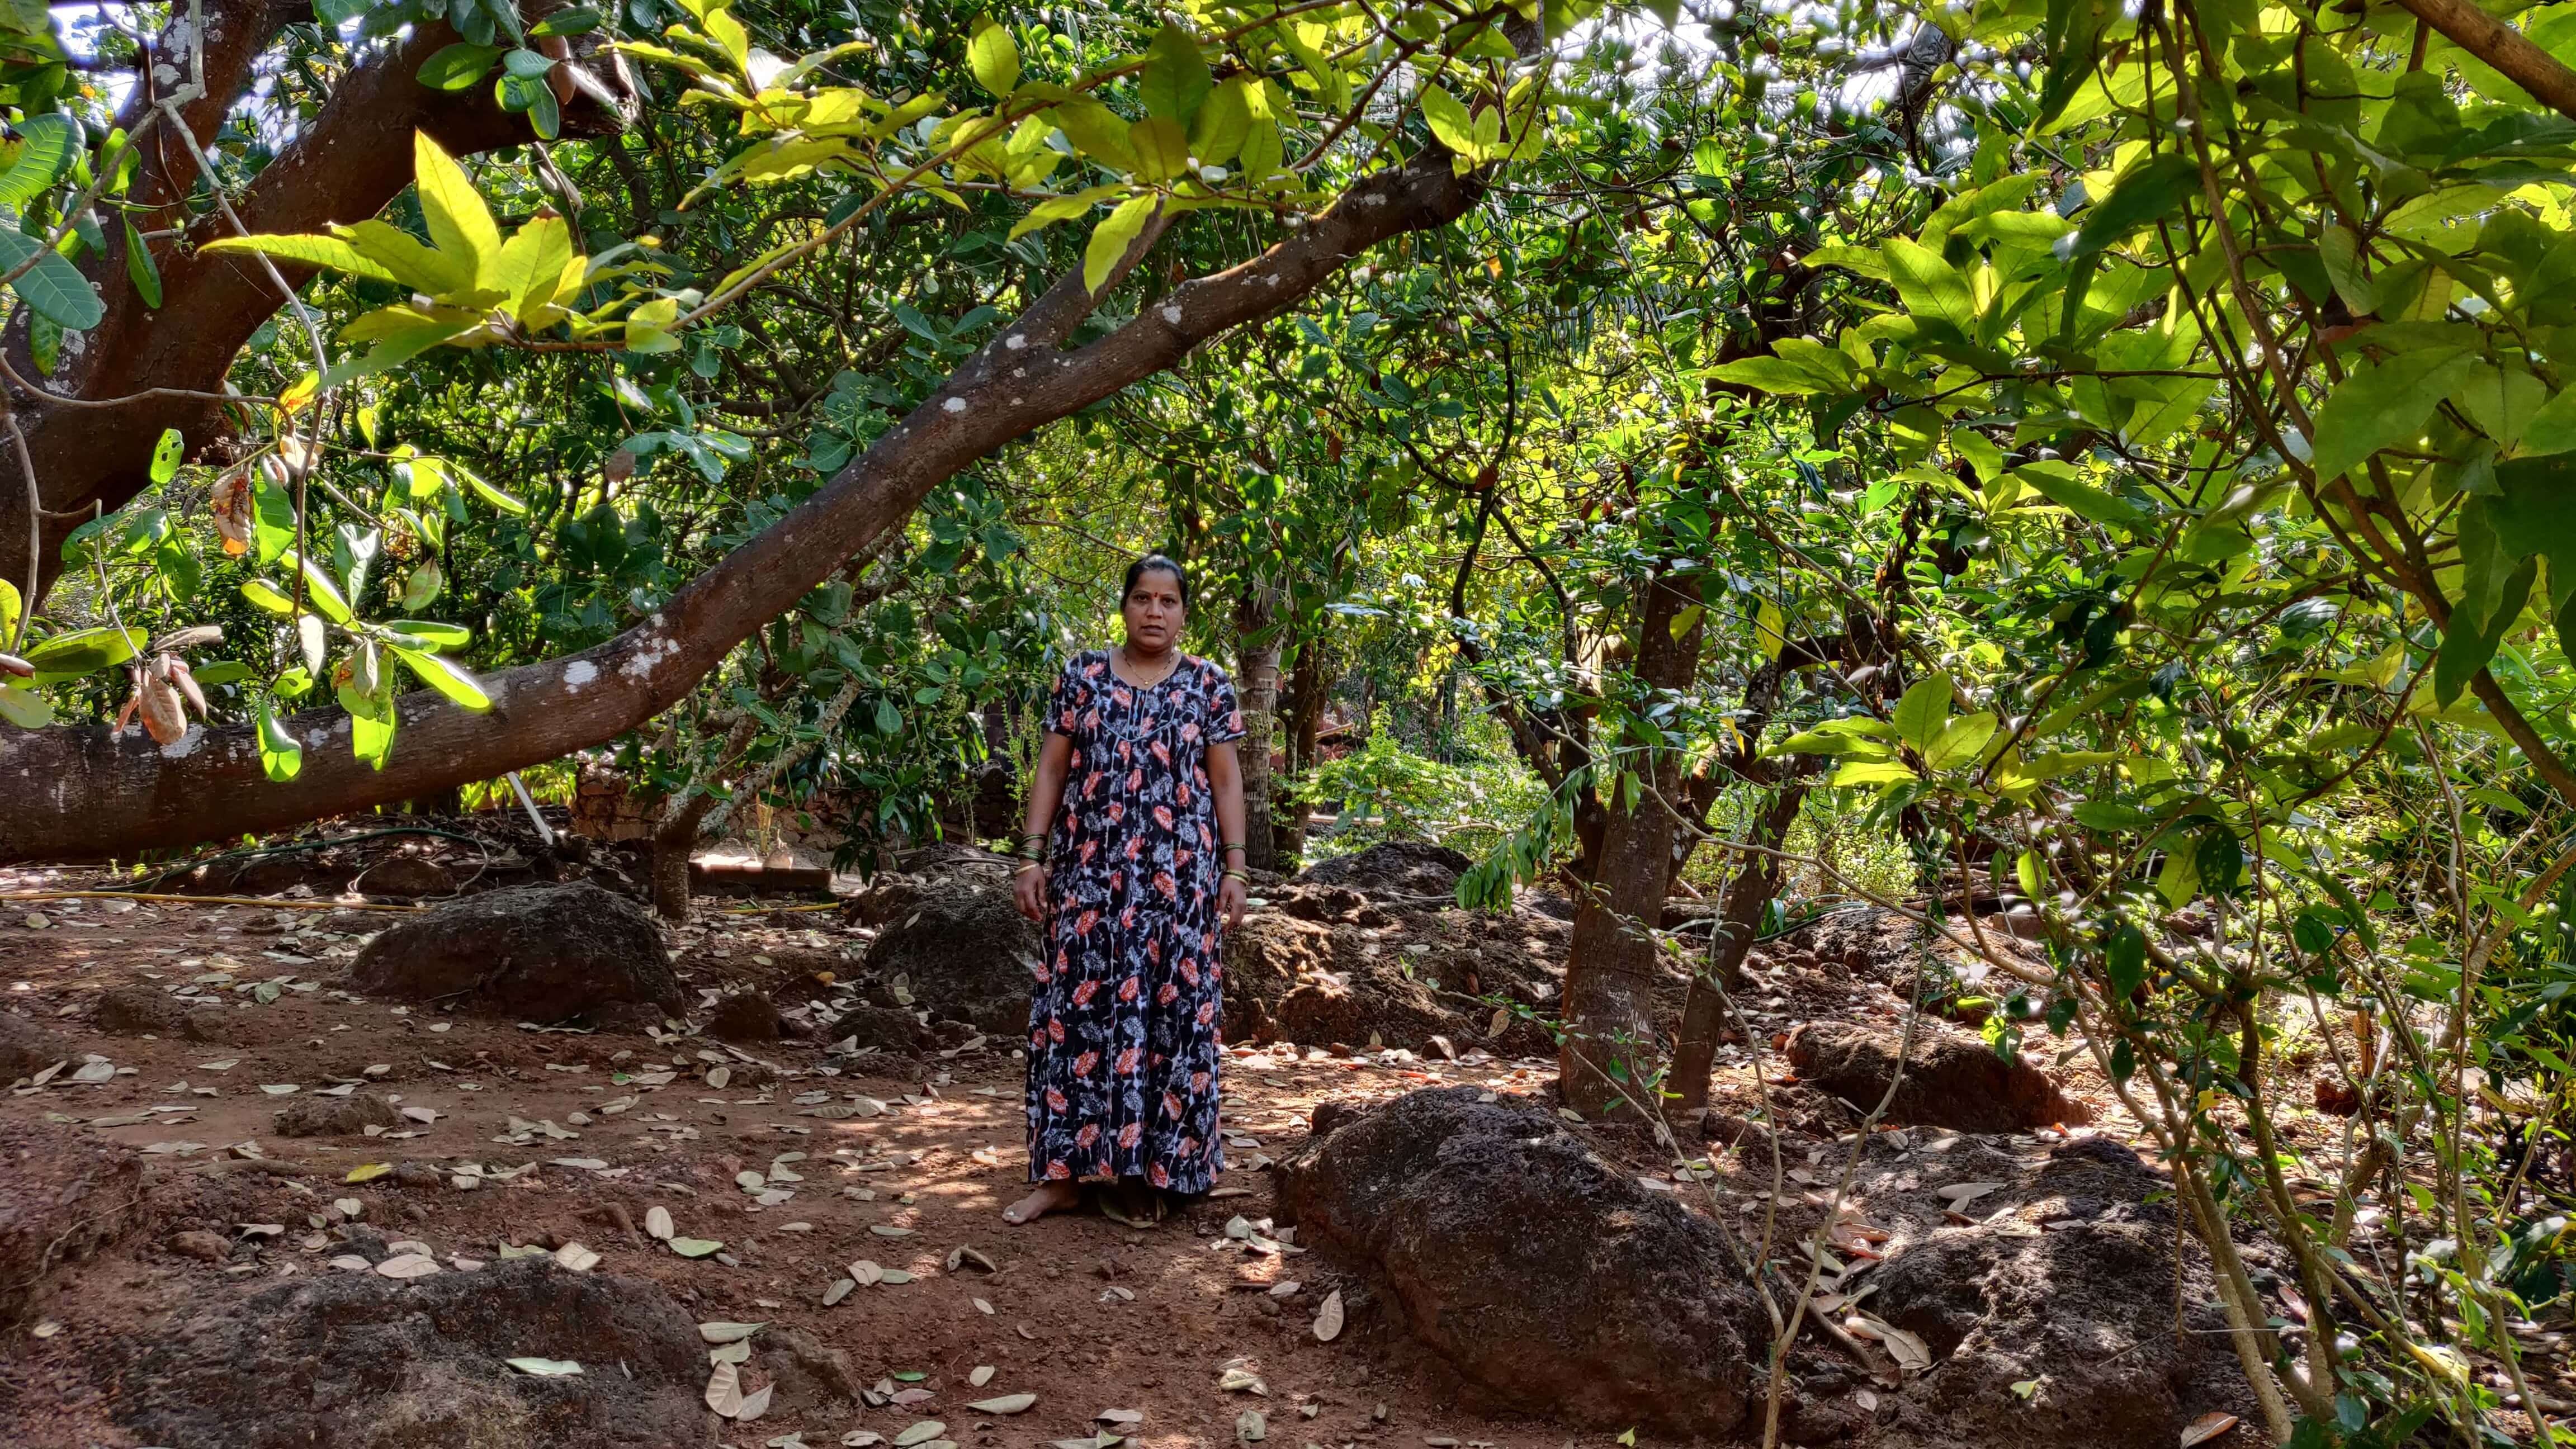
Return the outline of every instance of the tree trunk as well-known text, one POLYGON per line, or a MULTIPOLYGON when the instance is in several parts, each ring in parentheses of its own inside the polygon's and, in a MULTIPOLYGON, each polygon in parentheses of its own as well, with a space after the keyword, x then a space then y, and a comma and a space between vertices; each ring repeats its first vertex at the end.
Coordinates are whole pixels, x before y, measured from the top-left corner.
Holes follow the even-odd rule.
POLYGON ((713 795, 701 794, 690 799, 658 827, 652 841, 651 871, 654 905, 660 916, 675 923, 686 921, 690 899, 689 862, 699 842, 706 818, 717 803, 713 795))
POLYGON ((1246 731, 1238 747, 1245 816, 1246 867, 1255 871, 1277 872, 1280 858, 1273 834, 1272 767, 1271 756, 1276 730, 1281 645, 1274 624, 1273 593, 1265 584, 1249 585, 1234 615, 1238 639, 1237 695, 1246 731))
MULTIPOLYGON (((1288 772, 1292 781, 1302 778, 1316 766, 1321 721, 1331 686, 1322 641, 1312 639, 1301 645, 1286 691, 1283 708, 1288 772)), ((1293 869, 1302 859, 1309 811, 1305 802, 1285 798, 1284 792, 1274 792, 1275 807, 1272 831, 1282 869, 1293 869)))
MULTIPOLYGON (((192 458, 233 433, 217 394, 240 347, 285 301, 251 258, 199 250, 232 228, 219 211, 191 219, 176 208, 200 179, 182 139, 158 133, 148 137, 135 190, 138 226, 187 228, 153 247, 164 285, 164 306, 148 308, 129 279, 120 248, 86 258, 81 268, 98 286, 107 315, 40 380, 28 348, 23 308, 5 338, 9 360, 20 376, 63 398, 101 400, 146 393, 121 407, 84 406, 10 386, 10 401, 25 431, 44 510, 39 556, 43 577, 27 588, 28 556, 16 528, 28 515, 26 487, 13 451, 0 448, 0 517, 19 544, 0 551, 0 576, 22 586, 32 611, 61 567, 61 540, 97 508, 113 513, 150 485, 150 460, 163 428, 179 428, 192 458), (150 394, 149 389, 176 389, 209 397, 150 394)), ((418 23, 406 39, 340 77, 327 101, 235 200, 235 209, 253 232, 307 233, 372 217, 413 182, 412 133, 425 131, 453 155, 466 155, 529 142, 528 119, 500 110, 489 84, 444 92, 416 79, 423 62, 461 37, 442 21, 418 23)), ((271 0, 214 0, 205 6, 205 97, 186 111, 200 142, 210 139, 259 72, 259 61, 297 9, 271 0)), ((589 35, 572 43, 589 79, 620 100, 613 109, 568 91, 562 121, 568 136, 603 135, 629 125, 634 87, 623 63, 589 35)), ((186 55, 187 7, 178 6, 157 53, 186 55)), ((141 123, 145 102, 138 92, 118 118, 129 131, 141 123)), ((521 8, 531 20, 563 8, 570 0, 534 0, 521 8)), ((280 273, 299 287, 314 271, 281 260, 280 273)))
MULTIPOLYGON (((1560 1062, 1560 1087, 1566 1106, 1589 1115, 1635 1103, 1649 1088, 1656 1064, 1652 991, 1658 950, 1653 932, 1660 919, 1677 816, 1671 806, 1680 784, 1680 752, 1656 747, 1631 767, 1645 788, 1613 809, 1605 798, 1605 827, 1597 872, 1581 899, 1568 953, 1560 1062)), ((1661 692, 1686 689, 1695 675, 1705 625, 1696 619, 1676 637, 1673 625, 1699 600, 1692 576, 1657 575, 1645 588, 1639 611, 1640 640, 1634 666, 1639 681, 1661 692)))
MULTIPOLYGON (((1741 987, 1743 964, 1771 902, 1777 898, 1784 875, 1784 862, 1775 854, 1751 851, 1725 891, 1708 956, 1694 975, 1685 1000, 1668 1087, 1686 1114, 1706 1108, 1715 1052, 1723 1026, 1725 993, 1741 987)), ((1794 823, 1809 787, 1806 781, 1793 781, 1775 793, 1754 822, 1749 843, 1776 852, 1794 823)))
MULTIPOLYGON (((497 775, 608 741, 671 707, 740 643, 889 529, 899 527, 930 490, 997 448, 1172 366, 1216 334, 1278 315, 1382 239, 1453 222, 1484 194, 1479 174, 1457 175, 1447 152, 1435 147, 1353 185, 1331 208, 1253 260, 1168 290, 1153 309, 1074 351, 1062 346, 1098 303, 1078 267, 1060 279, 905 417, 795 509, 682 589, 645 623, 572 658, 529 663, 487 678, 490 709, 470 712, 425 689, 401 697, 391 758, 374 770, 351 756, 348 716, 336 709, 311 711, 281 723, 304 748, 301 771, 285 783, 266 780, 255 731, 245 724, 196 729, 166 749, 94 726, 0 733, 0 862, 68 855, 120 854, 275 828, 497 775)), ((1101 287, 1115 287, 1155 244, 1166 222, 1159 216, 1142 231, 1101 287)))

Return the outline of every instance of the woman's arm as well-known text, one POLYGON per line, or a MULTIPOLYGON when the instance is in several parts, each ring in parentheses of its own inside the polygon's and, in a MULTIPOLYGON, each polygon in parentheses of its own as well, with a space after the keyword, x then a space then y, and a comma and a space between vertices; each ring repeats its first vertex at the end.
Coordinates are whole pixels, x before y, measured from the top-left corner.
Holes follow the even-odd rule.
MULTIPOLYGON (((1234 740, 1209 744, 1206 759, 1220 834, 1221 869, 1241 870, 1245 865, 1246 815, 1238 748, 1234 740)), ((1241 924, 1249 897, 1242 877, 1229 875, 1220 880, 1219 905, 1230 927, 1241 924)))
MULTIPOLYGON (((1049 731, 1045 736, 1029 792, 1022 836, 1046 837, 1060 803, 1071 753, 1071 739, 1049 731)), ((1041 923, 1045 920, 1048 870, 1042 862, 1021 865, 1014 877, 1015 905, 1026 918, 1041 923)))

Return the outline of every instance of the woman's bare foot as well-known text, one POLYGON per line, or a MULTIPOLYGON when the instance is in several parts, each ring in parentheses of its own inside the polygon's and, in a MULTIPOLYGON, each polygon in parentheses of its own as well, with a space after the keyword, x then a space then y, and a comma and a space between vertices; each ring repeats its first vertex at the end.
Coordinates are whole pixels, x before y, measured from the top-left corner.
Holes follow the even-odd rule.
POLYGON ((1058 1180, 1041 1183, 1025 1197, 1005 1208, 1002 1215, 1006 1223, 1014 1225, 1024 1224, 1047 1214, 1071 1209, 1079 1203, 1080 1191, 1076 1182, 1058 1180))

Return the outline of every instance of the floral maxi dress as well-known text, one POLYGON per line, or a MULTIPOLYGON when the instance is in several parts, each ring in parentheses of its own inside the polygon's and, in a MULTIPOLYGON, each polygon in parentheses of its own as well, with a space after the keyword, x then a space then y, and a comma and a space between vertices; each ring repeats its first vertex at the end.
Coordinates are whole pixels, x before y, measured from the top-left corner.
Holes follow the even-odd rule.
POLYGON ((1063 797, 1051 830, 1049 957, 1035 970, 1027 1080, 1030 1181, 1138 1177, 1182 1195, 1205 1192, 1224 1165, 1218 1128, 1223 925, 1216 903, 1223 859, 1206 760, 1208 745, 1240 739, 1244 729, 1232 684, 1213 663, 1186 654, 1165 681, 1143 690, 1117 679, 1105 650, 1074 658, 1055 683, 1047 729, 1072 741, 1063 797))

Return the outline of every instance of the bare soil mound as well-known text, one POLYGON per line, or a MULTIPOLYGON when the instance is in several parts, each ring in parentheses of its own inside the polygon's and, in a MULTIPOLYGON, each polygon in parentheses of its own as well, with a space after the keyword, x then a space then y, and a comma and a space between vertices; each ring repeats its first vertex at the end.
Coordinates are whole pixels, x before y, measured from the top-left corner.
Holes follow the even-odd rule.
POLYGON ((1554 1044, 1543 1022, 1556 1015, 1570 925, 1534 911, 1470 912, 1453 908, 1388 910, 1352 887, 1289 885, 1272 892, 1227 939, 1226 1038, 1235 1041, 1280 1041, 1354 1049, 1388 1045, 1431 1054, 1443 1040, 1456 1053, 1478 1048, 1506 1057, 1550 1055, 1554 1044))
POLYGON ((515 887, 449 902, 383 930, 360 952, 350 973, 349 988, 364 995, 422 1002, 455 1002, 465 1007, 553 1024, 616 1007, 649 1007, 677 1015, 686 999, 667 959, 659 926, 644 909, 595 885, 515 887))
POLYGON ((1453 895, 1459 878, 1474 865, 1470 858, 1453 848, 1425 843, 1389 841, 1346 855, 1324 860, 1292 877, 1290 884, 1349 887, 1380 898, 1412 898, 1453 895))
POLYGON ((0 1326, 32 1313, 41 1299, 41 1281, 58 1266, 87 1258, 136 1229, 144 1219, 142 1169, 135 1153, 85 1133, 49 1123, 0 1123, 0 1326))
POLYGON ((224 1039, 223 1024, 217 1019, 221 1003, 208 1000, 217 1009, 203 1012, 198 1006, 150 985, 113 986, 99 995, 92 1019, 99 1030, 122 1036, 154 1035, 198 1042, 216 1042, 224 1039))
POLYGON ((2000 1056, 1981 1038, 1927 1017, 1917 1024, 1900 1083, 1897 1079, 1897 1053, 1902 1037, 1887 1030, 1834 1021, 1809 1021, 1790 1034, 1786 1054, 1801 1083, 1831 1093, 1867 1111, 1885 1097, 1892 1082, 1897 1086, 1888 1117, 1897 1122, 1948 1127, 1971 1132, 2010 1132, 2048 1125, 2089 1121, 2089 1109, 2061 1092, 2047 1071, 2020 1055, 2000 1056))
POLYGON ((523 1260, 471 1272, 444 1272, 405 1282, 357 1272, 302 1278, 189 1310, 135 1346, 116 1413, 144 1441, 216 1449, 451 1449, 543 1444, 571 1449, 638 1449, 704 1441, 705 1351, 690 1317, 662 1286, 642 1278, 562 1271, 547 1260, 523 1260), (531 1376, 506 1365, 513 1356, 574 1361, 583 1371, 564 1376, 531 1376))
POLYGON ((883 923, 865 958, 863 991, 879 1006, 928 1010, 934 1017, 966 1022, 989 1034, 1015 1037, 1027 1031, 1029 993, 1046 948, 1038 927, 1018 914, 1007 877, 982 869, 945 869, 931 876, 885 881, 854 901, 849 913, 864 921, 873 915, 883 923))
POLYGON ((1278 1168, 1278 1202, 1305 1241, 1382 1274, 1404 1326, 1496 1400, 1568 1422, 1601 1427, 1651 1426, 1686 1435, 1724 1434, 1744 1415, 1753 1379, 1745 1336, 1758 1313, 1749 1295, 1726 1286, 1737 1277, 1719 1229, 1619 1171, 1571 1137, 1541 1107, 1465 1087, 1419 1091, 1365 1112, 1331 1118, 1278 1168))
POLYGON ((72 1052, 71 1044, 49 1029, 14 1014, 0 1011, 0 1081, 15 1082, 68 1059, 72 1052))

